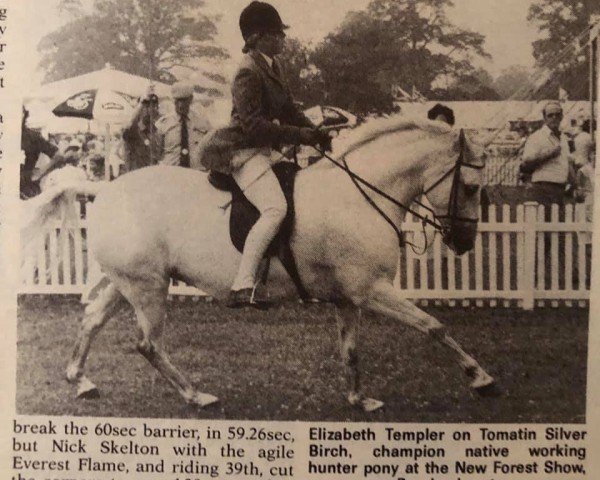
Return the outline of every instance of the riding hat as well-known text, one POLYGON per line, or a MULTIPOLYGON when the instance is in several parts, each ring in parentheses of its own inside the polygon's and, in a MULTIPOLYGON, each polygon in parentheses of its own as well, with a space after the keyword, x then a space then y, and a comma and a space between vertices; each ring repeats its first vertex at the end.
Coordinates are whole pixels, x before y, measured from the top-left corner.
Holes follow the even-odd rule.
POLYGON ((278 11, 271 5, 265 2, 253 1, 243 10, 240 16, 239 22, 240 30, 245 41, 252 35, 258 33, 262 33, 281 32, 289 27, 283 23, 278 11))

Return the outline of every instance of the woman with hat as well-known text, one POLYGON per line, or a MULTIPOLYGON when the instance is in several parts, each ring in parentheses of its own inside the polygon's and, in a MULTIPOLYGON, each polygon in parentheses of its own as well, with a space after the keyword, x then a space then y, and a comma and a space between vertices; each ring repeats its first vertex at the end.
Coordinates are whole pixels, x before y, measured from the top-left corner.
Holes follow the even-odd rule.
POLYGON ((245 44, 243 51, 245 55, 238 69, 232 86, 233 106, 230 126, 226 130, 226 142, 232 153, 223 164, 211 168, 231 175, 246 196, 260 212, 260 217, 249 233, 245 243, 241 263, 229 296, 228 306, 235 308, 246 306, 265 307, 264 303, 257 300, 254 295, 257 273, 261 261, 269 245, 277 233, 287 211, 286 201, 277 179, 271 168, 274 161, 281 159, 281 155, 272 151, 284 145, 327 145, 329 141, 327 133, 319 131, 297 108, 282 75, 276 56, 283 51, 286 27, 276 9, 268 3, 253 1, 241 13, 239 24, 245 44))

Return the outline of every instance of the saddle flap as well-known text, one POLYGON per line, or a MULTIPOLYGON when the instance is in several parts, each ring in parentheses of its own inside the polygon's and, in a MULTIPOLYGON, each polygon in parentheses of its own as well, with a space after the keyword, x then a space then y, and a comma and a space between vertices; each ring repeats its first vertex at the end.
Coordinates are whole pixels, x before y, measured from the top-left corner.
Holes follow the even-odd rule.
MULTIPOLYGON (((289 240, 294 224, 294 187, 296 174, 301 168, 295 164, 288 162, 281 162, 271 167, 278 180, 287 202, 287 212, 279 232, 269 247, 267 253, 270 257, 276 255, 278 251, 278 245, 289 240)), ((234 187, 232 190, 232 201, 230 221, 230 236, 233 244, 238 251, 242 252, 249 232, 260 216, 259 212, 249 200, 244 195, 237 185, 233 181, 234 187)))

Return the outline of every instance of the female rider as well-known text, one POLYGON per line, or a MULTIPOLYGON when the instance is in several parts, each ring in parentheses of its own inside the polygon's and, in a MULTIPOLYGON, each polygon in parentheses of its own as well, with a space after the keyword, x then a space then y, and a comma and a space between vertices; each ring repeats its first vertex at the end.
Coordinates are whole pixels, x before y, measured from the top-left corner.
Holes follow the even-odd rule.
POLYGON ((285 144, 325 145, 329 139, 326 133, 318 130, 297 108, 286 84, 281 75, 281 69, 275 57, 283 51, 286 26, 273 6, 263 2, 253 1, 241 13, 239 24, 245 44, 243 51, 245 55, 237 72, 232 87, 233 107, 228 137, 234 150, 228 170, 249 201, 260 211, 260 217, 249 233, 244 246, 241 263, 231 289, 227 304, 233 308, 248 306, 264 308, 265 304, 256 299, 254 293, 259 265, 269 245, 277 233, 287 211, 286 200, 271 166, 282 155, 272 152, 285 144))

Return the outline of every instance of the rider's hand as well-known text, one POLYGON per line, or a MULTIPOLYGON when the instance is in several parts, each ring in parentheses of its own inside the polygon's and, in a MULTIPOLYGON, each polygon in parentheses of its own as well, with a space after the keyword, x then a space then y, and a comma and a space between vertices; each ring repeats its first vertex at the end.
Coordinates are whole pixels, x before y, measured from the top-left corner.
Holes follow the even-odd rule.
POLYGON ((314 129, 310 128, 300 128, 300 143, 305 145, 316 146, 319 142, 320 137, 318 135, 318 131, 314 129))
POLYGON ((318 142, 318 146, 319 146, 321 151, 326 152, 331 152, 332 150, 332 138, 329 132, 324 130, 317 130, 318 134, 319 134, 320 138, 318 142))
POLYGON ((317 129, 305 128, 300 129, 300 139, 302 144, 313 146, 320 146, 321 149, 326 150, 331 148, 331 139, 329 135, 326 131, 322 131, 317 129))

